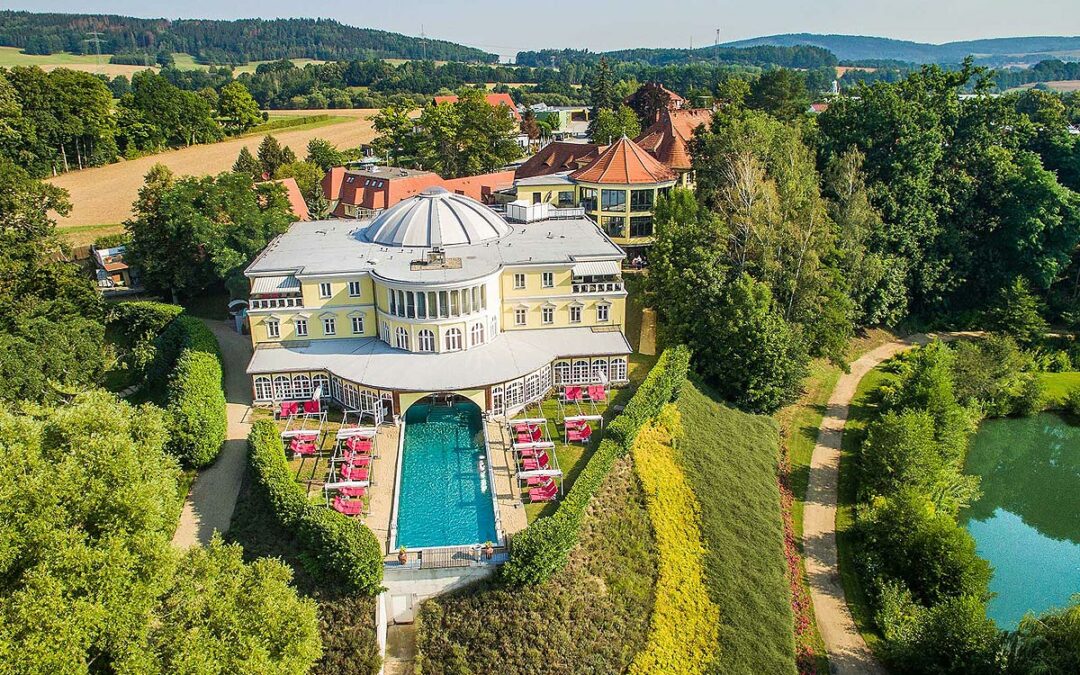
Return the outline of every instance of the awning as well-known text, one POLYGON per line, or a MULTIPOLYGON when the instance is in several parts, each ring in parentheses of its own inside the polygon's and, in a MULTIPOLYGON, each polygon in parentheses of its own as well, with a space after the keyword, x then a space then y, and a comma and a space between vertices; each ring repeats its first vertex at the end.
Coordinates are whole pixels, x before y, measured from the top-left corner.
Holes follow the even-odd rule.
POLYGON ((618 261, 608 260, 610 261, 593 261, 576 263, 571 270, 574 277, 616 275, 620 274, 620 265, 618 261))
POLYGON ((287 292, 299 292, 301 285, 299 281, 295 276, 291 275, 287 276, 257 277, 253 280, 251 294, 269 294, 287 292))

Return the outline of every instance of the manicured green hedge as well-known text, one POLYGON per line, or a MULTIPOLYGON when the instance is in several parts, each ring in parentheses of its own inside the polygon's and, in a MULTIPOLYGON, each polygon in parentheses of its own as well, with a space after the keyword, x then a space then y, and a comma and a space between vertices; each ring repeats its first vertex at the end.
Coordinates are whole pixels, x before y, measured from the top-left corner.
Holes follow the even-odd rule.
POLYGON ((343 583, 352 591, 373 595, 381 592, 383 557, 381 546, 370 529, 357 521, 325 507, 313 504, 309 501, 303 487, 294 480, 285 455, 277 427, 270 420, 262 420, 255 423, 249 436, 249 460, 257 478, 267 495, 273 510, 283 527, 294 532, 320 573, 334 577, 343 583))
POLYGON ((226 437, 226 403, 222 385, 222 371, 220 363, 212 354, 185 349, 177 360, 169 382, 168 395, 168 407, 172 420, 168 449, 188 467, 199 468, 209 465, 215 460, 226 437))
POLYGON ((608 426, 604 438, 553 515, 537 520, 513 537, 510 560, 502 569, 503 580, 515 585, 538 584, 548 579, 566 564, 570 551, 577 542, 580 523, 587 507, 617 458, 629 452, 637 433, 646 422, 658 415, 663 406, 677 396, 687 375, 690 357, 689 349, 682 345, 666 349, 620 415, 608 426))
POLYGON ((115 327, 133 342, 143 339, 152 338, 160 334, 165 327, 183 312, 183 308, 177 305, 152 301, 126 301, 109 305, 107 322, 115 327))
POLYGON ((146 384, 152 391, 168 380, 170 374, 182 352, 188 350, 213 354, 220 362, 220 349, 217 339, 201 320, 186 314, 179 314, 161 332, 156 339, 154 360, 147 369, 146 384))

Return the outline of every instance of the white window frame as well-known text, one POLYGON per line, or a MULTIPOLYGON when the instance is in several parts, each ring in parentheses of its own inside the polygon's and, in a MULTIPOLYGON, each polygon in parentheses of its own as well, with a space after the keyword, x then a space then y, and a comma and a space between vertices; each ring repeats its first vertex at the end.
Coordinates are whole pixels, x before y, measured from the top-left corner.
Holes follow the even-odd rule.
POLYGON ((410 336, 408 331, 405 327, 399 326, 395 332, 395 347, 408 351, 410 351, 410 336))
POLYGON ((304 374, 300 374, 293 376, 293 393, 296 398, 300 398, 307 399, 311 397, 313 390, 310 378, 304 374))
POLYGON ((331 283, 327 282, 319 282, 319 294, 320 298, 325 299, 332 297, 332 288, 331 283))
POLYGON ((582 323, 582 305, 569 305, 569 323, 582 323))
POLYGON ((515 326, 527 326, 527 310, 524 308, 515 308, 514 313, 515 326))
POLYGON ((542 288, 554 288, 554 273, 549 271, 545 272, 542 272, 542 288))
POLYGON ((445 332, 444 340, 446 351, 460 351, 463 347, 463 335, 461 330, 455 327, 456 328, 450 328, 445 332))
POLYGON ((298 337, 304 337, 308 336, 308 331, 307 320, 304 318, 295 318, 294 321, 295 332, 298 337))
POLYGON ((516 290, 521 290, 526 288, 526 275, 523 273, 514 273, 513 278, 513 288, 516 290))
POLYGON ((623 357, 616 357, 611 359, 609 366, 609 376, 611 381, 618 382, 626 381, 628 379, 627 360, 623 357))
POLYGON ((390 344, 390 330, 389 325, 386 321, 382 321, 380 327, 380 337, 385 343, 390 344))
POLYGON ((434 352, 436 343, 434 332, 428 329, 420 329, 417 334, 417 352, 434 352))
POLYGON ((258 376, 254 378, 253 386, 254 390, 254 399, 257 401, 267 401, 273 399, 273 384, 270 376, 258 376))
POLYGON ((360 281, 348 281, 348 297, 360 297, 362 294, 362 289, 360 281))
POLYGON ((265 322, 265 326, 267 337, 272 339, 276 339, 280 338, 280 322, 276 319, 269 319, 265 322))
POLYGON ((324 335, 329 336, 336 335, 336 317, 324 317, 322 320, 323 327, 323 331, 324 335))
POLYGON ((542 323, 545 325, 550 325, 554 323, 554 317, 555 307, 546 306, 541 309, 542 319, 542 323))
POLYGON ((353 334, 360 335, 364 333, 364 315, 356 315, 351 317, 351 325, 353 334))
POLYGON ((597 322, 608 322, 610 319, 610 304, 604 303, 600 303, 596 305, 597 322))
POLYGON ((278 375, 273 378, 274 390, 274 395, 277 400, 287 400, 291 398, 292 394, 292 382, 290 377, 286 375, 278 375))
POLYGON ((483 344, 485 340, 485 331, 483 322, 477 322, 472 325, 470 329, 470 346, 475 347, 483 344))

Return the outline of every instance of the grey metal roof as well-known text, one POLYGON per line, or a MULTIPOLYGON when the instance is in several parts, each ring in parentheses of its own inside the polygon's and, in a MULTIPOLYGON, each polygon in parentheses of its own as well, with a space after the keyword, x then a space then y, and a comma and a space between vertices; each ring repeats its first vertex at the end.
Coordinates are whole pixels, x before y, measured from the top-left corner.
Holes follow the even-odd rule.
POLYGON ((247 269, 248 276, 295 274, 299 276, 368 273, 386 280, 410 283, 456 283, 487 277, 505 266, 534 264, 569 265, 588 260, 622 260, 626 254, 604 234, 594 222, 586 217, 562 220, 545 220, 526 224, 508 223, 492 209, 473 202, 501 221, 506 232, 503 236, 473 244, 445 246, 446 259, 460 259, 460 267, 412 269, 412 262, 423 259, 430 248, 422 246, 388 246, 370 241, 365 231, 374 225, 373 221, 339 220, 298 222, 292 225, 288 231, 271 242, 247 269))
POLYGON ((463 351, 443 353, 420 353, 398 350, 375 338, 325 339, 293 344, 261 345, 256 349, 247 369, 248 374, 265 374, 298 371, 326 370, 352 382, 379 389, 428 392, 476 388, 513 380, 535 371, 555 359, 579 356, 612 356, 629 354, 631 350, 623 333, 616 330, 595 330, 585 327, 506 331, 485 345, 463 351))
POLYGON ((509 229, 506 223, 488 207, 468 197, 451 193, 444 188, 436 186, 425 189, 419 195, 402 201, 378 215, 365 232, 365 238, 373 243, 396 247, 410 246, 427 247, 442 247, 465 244, 474 244, 498 238, 507 234, 509 229))
POLYGON ((300 281, 294 276, 288 275, 284 276, 270 276, 256 277, 253 281, 251 292, 253 294, 269 294, 287 291, 299 291, 301 287, 300 281))
POLYGON ((553 185, 558 184, 572 186, 576 183, 568 177, 570 172, 560 172, 562 173, 547 174, 517 179, 513 182, 515 186, 546 185, 553 185))

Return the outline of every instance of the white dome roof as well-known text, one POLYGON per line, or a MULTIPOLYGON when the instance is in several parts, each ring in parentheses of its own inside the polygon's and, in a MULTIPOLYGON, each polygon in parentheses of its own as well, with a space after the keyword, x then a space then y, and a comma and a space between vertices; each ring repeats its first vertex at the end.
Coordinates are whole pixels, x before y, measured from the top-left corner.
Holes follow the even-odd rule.
POLYGON ((388 209, 373 220, 364 233, 364 239, 387 246, 402 247, 442 247, 466 244, 475 244, 486 240, 497 239, 509 233, 510 229, 506 222, 488 207, 468 197, 452 193, 441 187, 432 187, 411 198, 405 200, 388 209))

